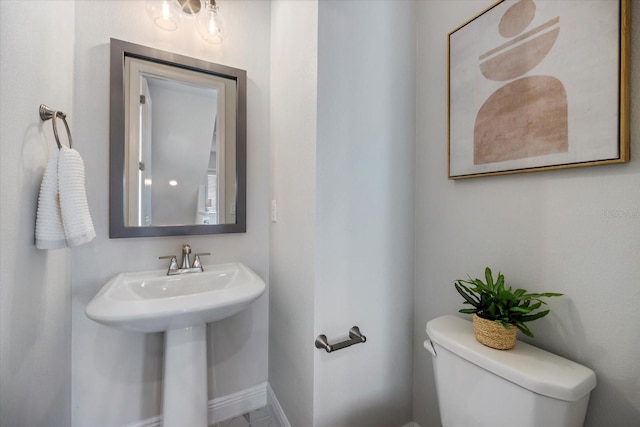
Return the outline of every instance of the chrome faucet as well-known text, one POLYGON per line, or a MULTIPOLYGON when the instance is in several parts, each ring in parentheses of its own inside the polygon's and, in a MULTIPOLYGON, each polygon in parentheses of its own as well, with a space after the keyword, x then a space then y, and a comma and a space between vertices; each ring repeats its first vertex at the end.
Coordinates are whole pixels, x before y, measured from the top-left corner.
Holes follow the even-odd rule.
POLYGON ((182 254, 181 270, 182 269, 190 269, 191 267, 190 255, 191 251, 191 247, 188 245, 183 245, 182 254))
POLYGON ((166 275, 175 275, 180 274, 202 272, 204 270, 200 260, 200 256, 210 255, 210 253, 200 253, 194 254, 193 264, 190 258, 191 248, 188 244, 184 244, 182 250, 182 256, 181 267, 178 267, 177 257, 174 255, 162 256, 158 259, 170 259, 170 264, 166 275))

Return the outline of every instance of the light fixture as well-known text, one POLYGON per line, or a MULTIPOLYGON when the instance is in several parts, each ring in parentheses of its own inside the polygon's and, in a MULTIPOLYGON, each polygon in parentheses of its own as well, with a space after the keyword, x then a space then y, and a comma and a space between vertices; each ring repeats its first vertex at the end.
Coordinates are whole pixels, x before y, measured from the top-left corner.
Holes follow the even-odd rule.
POLYGON ((179 4, 174 0, 148 0, 146 3, 146 9, 154 24, 160 28, 167 31, 173 31, 177 29, 183 15, 180 13, 179 4))
POLYGON ((216 3, 216 0, 205 0, 205 9, 197 16, 197 26, 201 36, 206 41, 213 44, 220 44, 227 34, 226 23, 225 19, 219 11, 219 7, 216 3))
POLYGON ((153 21, 158 27, 168 31, 172 31, 176 29, 184 17, 196 17, 196 24, 198 31, 204 40, 213 44, 220 44, 227 35, 226 21, 220 12, 219 7, 215 0, 147 0, 146 5, 147 12, 153 21))

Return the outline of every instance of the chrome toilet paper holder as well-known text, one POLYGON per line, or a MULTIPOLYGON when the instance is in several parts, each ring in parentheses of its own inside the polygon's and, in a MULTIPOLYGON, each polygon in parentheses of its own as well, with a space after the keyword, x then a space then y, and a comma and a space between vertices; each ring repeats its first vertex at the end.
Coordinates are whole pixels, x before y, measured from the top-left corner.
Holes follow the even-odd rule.
POLYGON ((335 351, 340 350, 353 345, 366 342, 366 338, 360 331, 359 326, 353 326, 349 331, 349 339, 338 343, 333 344, 329 344, 328 340, 326 335, 322 334, 317 337, 315 341, 315 347, 319 349, 324 349, 328 353, 335 351))

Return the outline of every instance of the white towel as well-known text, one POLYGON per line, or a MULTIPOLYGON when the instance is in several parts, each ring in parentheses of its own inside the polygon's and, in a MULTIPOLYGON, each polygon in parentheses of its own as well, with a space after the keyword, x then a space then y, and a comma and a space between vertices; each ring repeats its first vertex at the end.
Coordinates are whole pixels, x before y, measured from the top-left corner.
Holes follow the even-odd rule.
POLYGON ((69 246, 76 246, 91 241, 96 235, 88 206, 85 187, 85 176, 84 163, 79 153, 75 150, 62 146, 58 159, 58 187, 62 220, 67 244, 69 246))
POLYGON ((49 159, 40 188, 37 211, 36 226, 36 247, 40 249, 55 249, 62 248, 67 246, 62 220, 58 192, 58 150, 55 150, 49 159))

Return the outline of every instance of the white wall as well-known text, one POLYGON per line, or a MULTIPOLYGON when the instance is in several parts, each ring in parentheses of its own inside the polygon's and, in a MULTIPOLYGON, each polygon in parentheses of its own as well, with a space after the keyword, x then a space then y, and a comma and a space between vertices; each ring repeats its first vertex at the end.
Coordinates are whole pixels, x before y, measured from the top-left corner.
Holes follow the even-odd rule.
POLYGON ((287 0, 272 2, 271 33, 271 123, 272 199, 277 201, 277 222, 271 224, 270 237, 269 381, 292 426, 313 426, 313 317, 314 303, 316 236, 315 232, 316 200, 317 45, 318 0, 308 1, 287 0))
POLYGON ((406 424, 411 418, 411 301, 413 281, 413 150, 415 138, 415 37, 413 2, 357 2, 313 2, 275 1, 272 7, 272 37, 271 108, 272 126, 273 198, 277 200, 278 221, 271 226, 271 266, 269 380, 292 426, 386 426, 406 424), (314 349, 314 337, 323 332, 333 341, 344 339, 350 327, 357 324, 368 337, 368 343, 330 354, 314 349))
POLYGON ((640 298, 640 134, 640 6, 637 1, 632 1, 631 140, 632 161, 628 164, 452 181, 447 180, 447 33, 493 3, 489 1, 418 1, 418 57, 416 239, 416 275, 414 335, 414 421, 423 426, 440 425, 430 356, 422 346, 426 321, 441 315, 454 313, 461 307, 461 300, 451 285, 455 279, 480 274, 486 265, 502 271, 508 281, 535 291, 547 290, 561 292, 566 296, 550 301, 551 315, 533 323, 534 344, 589 366, 597 373, 598 385, 592 394, 585 427, 612 425, 617 427, 636 426, 640 417, 640 364, 636 361, 640 350, 640 325, 636 306, 640 298))
POLYGON ((381 1, 364 3, 356 1, 319 2, 317 185, 316 233, 317 237, 315 304, 315 335, 325 333, 331 342, 347 338, 349 327, 358 325, 368 342, 334 353, 315 351, 314 426, 332 427, 386 427, 403 425, 411 421, 412 365, 412 317, 414 229, 415 77, 415 3, 408 1, 381 1))
MULTIPOLYGON (((50 122, 42 123, 38 114, 39 104, 44 103, 68 113, 71 127, 75 123, 72 104, 73 80, 74 7, 71 1, 1 1, 0 6, 0 217, 0 426, 5 427, 69 426, 71 417, 71 330, 71 249, 44 251, 34 247, 34 230, 36 206, 40 184, 50 151, 57 149, 50 122)), ((67 140, 63 126, 59 126, 63 143, 67 140)))
MULTIPOLYGON (((117 272, 165 268, 165 260, 157 260, 158 256, 178 253, 183 243, 189 243, 195 251, 211 252, 205 263, 216 263, 236 260, 244 262, 266 280, 269 276, 268 253, 269 136, 269 48, 270 4, 266 2, 230 1, 220 5, 229 25, 230 33, 224 44, 216 47, 203 41, 193 27, 186 25, 174 32, 166 32, 156 28, 146 14, 144 1, 76 1, 75 24, 76 43, 73 76, 74 140, 86 163, 88 199, 97 233, 96 241, 74 250, 72 276, 73 290, 73 332, 72 355, 73 425, 79 427, 118 426, 160 414, 162 355, 162 334, 124 333, 92 322, 84 314, 85 306, 106 281, 117 272), (248 128, 247 149, 248 155, 247 234, 123 239, 108 239, 109 58, 109 41, 110 37, 248 70, 248 128)), ((209 327, 210 350, 209 359, 209 399, 224 396, 256 385, 267 380, 268 295, 266 294, 246 311, 209 327)))

